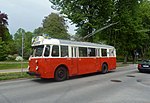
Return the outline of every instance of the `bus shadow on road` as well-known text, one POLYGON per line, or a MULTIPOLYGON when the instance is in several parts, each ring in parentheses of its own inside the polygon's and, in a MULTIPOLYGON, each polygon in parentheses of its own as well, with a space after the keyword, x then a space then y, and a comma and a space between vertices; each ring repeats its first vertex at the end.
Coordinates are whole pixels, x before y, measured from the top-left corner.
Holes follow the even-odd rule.
POLYGON ((48 79, 40 78, 36 78, 31 81, 36 82, 42 84, 50 83, 54 83, 57 82, 53 79, 48 79))
POLYGON ((109 72, 105 74, 98 72, 86 74, 74 76, 70 77, 69 80, 79 79, 82 78, 91 77, 98 76, 99 75, 104 76, 110 73, 114 73, 116 71, 109 71, 109 72))
MULTIPOLYGON (((105 76, 106 75, 110 73, 114 73, 116 71, 109 71, 108 73, 104 74, 103 74, 99 72, 92 73, 80 75, 73 76, 69 77, 70 78, 64 81, 73 80, 77 80, 77 79, 91 77, 101 75, 105 76)), ((48 79, 40 78, 36 78, 31 81, 39 83, 41 84, 52 83, 57 83, 59 82, 54 79, 48 79)), ((65 82, 63 81, 58 81, 61 82, 65 82)))

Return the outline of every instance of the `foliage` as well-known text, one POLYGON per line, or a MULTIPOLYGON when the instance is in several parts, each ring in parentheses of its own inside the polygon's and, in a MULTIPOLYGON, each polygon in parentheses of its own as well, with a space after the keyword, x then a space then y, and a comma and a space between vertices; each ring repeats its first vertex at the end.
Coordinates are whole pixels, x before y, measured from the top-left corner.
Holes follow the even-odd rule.
POLYGON ((0 12, 0 61, 5 60, 8 54, 12 54, 14 52, 14 48, 12 47, 14 47, 14 43, 12 39, 12 37, 9 32, 8 27, 7 29, 8 21, 7 23, 8 18, 7 14, 3 13, 0 12))
MULTIPOLYGON (((112 13, 113 13, 113 8, 114 8, 112 4, 113 3, 112 0, 87 0, 89 1, 85 0, 49 0, 50 2, 54 4, 53 7, 53 8, 61 11, 61 13, 65 14, 73 23, 77 24, 77 27, 79 27, 81 37, 83 37, 91 33, 95 30, 96 30, 100 27, 107 23, 109 21, 110 21, 112 13), (80 30, 81 29, 83 30, 80 30)), ((86 41, 93 41, 93 38, 91 37, 86 41)))
POLYGON ((38 28, 34 30, 34 36, 41 36, 39 35, 44 34, 43 29, 43 27, 38 27, 38 28))
POLYGON ((0 10, 0 37, 2 40, 3 41, 7 40, 8 36, 8 32, 7 34, 8 28, 7 30, 8 21, 7 23, 8 18, 7 14, 3 13, 2 14, 0 10))
POLYGON ((7 51, 5 47, 6 46, 4 42, 2 41, 0 41, 0 61, 5 60, 4 58, 7 56, 6 51, 7 51))
POLYGON ((67 18, 71 19, 73 23, 77 24, 78 30, 76 36, 76 38, 82 38, 99 29, 112 23, 114 23, 118 22, 118 24, 112 26, 98 33, 97 33, 88 39, 87 40, 87 41, 100 42, 105 42, 116 47, 118 56, 119 55, 123 55, 125 57, 123 62, 127 62, 129 56, 133 57, 133 61, 135 61, 137 52, 140 53, 140 57, 144 57, 144 55, 149 55, 148 51, 150 50, 150 43, 149 45, 150 37, 150 31, 149 33, 150 25, 150 1, 148 0, 87 0, 69 0, 71 1, 65 0, 49 0, 53 5, 52 7, 55 9, 60 10, 61 13, 66 15, 67 18))
POLYGON ((64 20, 63 16, 61 16, 55 13, 51 13, 51 14, 45 17, 42 24, 43 24, 43 26, 38 28, 34 30, 34 32, 36 35, 47 34, 51 37, 55 38, 68 39, 70 38, 69 34, 67 32, 67 26, 65 22, 65 18, 64 20))
POLYGON ((138 31, 142 34, 137 38, 141 38, 139 40, 140 42, 139 47, 141 51, 141 55, 143 59, 144 58, 150 57, 150 1, 146 0, 144 0, 140 3, 142 4, 139 6, 140 11, 139 12, 139 16, 140 16, 142 20, 142 24, 141 22, 143 29, 142 31, 138 31))
POLYGON ((15 57, 12 55, 8 55, 6 58, 6 60, 11 61, 11 60, 15 60, 15 57))
POLYGON ((137 32, 138 29, 142 29, 140 25, 138 25, 142 22, 141 21, 138 17, 137 14, 139 9, 138 8, 138 4, 139 6, 138 0, 130 0, 122 1, 124 0, 119 0, 116 5, 116 16, 117 14, 116 18, 119 22, 118 26, 117 24, 117 28, 118 30, 120 35, 117 35, 117 38, 121 38, 122 39, 117 39, 117 43, 119 50, 125 57, 124 63, 125 62, 126 64, 128 56, 129 55, 133 56, 133 60, 135 56, 134 50, 135 52, 136 48, 138 48, 136 43, 138 42, 138 39, 134 39, 139 35, 137 32))
POLYGON ((14 35, 14 39, 17 53, 18 54, 21 56, 22 56, 22 35, 23 37, 23 52, 24 50, 23 55, 24 53, 23 57, 26 59, 28 59, 30 55, 32 50, 31 46, 32 36, 33 38, 33 33, 29 32, 25 32, 25 30, 21 28, 20 27, 14 35))

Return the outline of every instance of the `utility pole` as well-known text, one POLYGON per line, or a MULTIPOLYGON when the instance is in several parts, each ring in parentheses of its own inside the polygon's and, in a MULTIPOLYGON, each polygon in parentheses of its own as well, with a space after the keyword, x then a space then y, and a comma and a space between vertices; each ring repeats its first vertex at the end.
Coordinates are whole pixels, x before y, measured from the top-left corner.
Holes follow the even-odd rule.
POLYGON ((24 48, 23 50, 24 46, 23 43, 24 45, 24 34, 22 29, 21 28, 22 38, 22 54, 21 67, 21 74, 23 74, 23 52, 24 48))

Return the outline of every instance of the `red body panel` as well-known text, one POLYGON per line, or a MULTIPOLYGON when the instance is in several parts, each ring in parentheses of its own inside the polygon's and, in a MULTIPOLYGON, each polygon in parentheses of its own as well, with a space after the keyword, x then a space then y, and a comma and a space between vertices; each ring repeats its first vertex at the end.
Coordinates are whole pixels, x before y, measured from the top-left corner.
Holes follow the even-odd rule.
POLYGON ((84 74, 89 73, 96 72, 97 67, 96 66, 96 61, 97 63, 96 57, 92 58, 79 58, 78 61, 78 74, 84 74))
POLYGON ((33 72, 39 74, 40 74, 41 79, 42 78, 54 78, 54 74, 57 67, 61 65, 65 66, 68 70, 69 72, 69 76, 79 75, 84 74, 91 73, 99 71, 101 71, 101 68, 103 63, 107 63, 108 67, 108 71, 116 68, 116 58, 114 57, 99 58, 95 57, 91 57, 89 58, 31 58, 31 60, 29 62, 29 72, 33 72), (36 69, 38 65, 38 69, 36 71, 36 69))

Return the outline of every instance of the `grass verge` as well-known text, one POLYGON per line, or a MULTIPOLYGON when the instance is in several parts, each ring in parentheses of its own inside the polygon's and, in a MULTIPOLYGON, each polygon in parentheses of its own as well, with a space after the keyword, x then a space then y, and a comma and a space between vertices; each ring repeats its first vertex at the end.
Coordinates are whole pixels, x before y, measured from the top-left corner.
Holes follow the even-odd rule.
MULTIPOLYGON (((0 64, 0 70, 9 69, 20 69, 21 67, 21 63, 17 62, 18 63, 4 63, 0 64)), ((27 68, 28 67, 28 63, 23 63, 22 68, 27 68)))
POLYGON ((121 62, 118 62, 117 64, 117 68, 118 67, 128 66, 130 64, 125 64, 121 62))
POLYGON ((0 73, 0 81, 7 80, 19 79, 24 78, 33 78, 33 77, 29 75, 25 72, 21 73, 22 72, 19 72, 15 73, 0 73))

